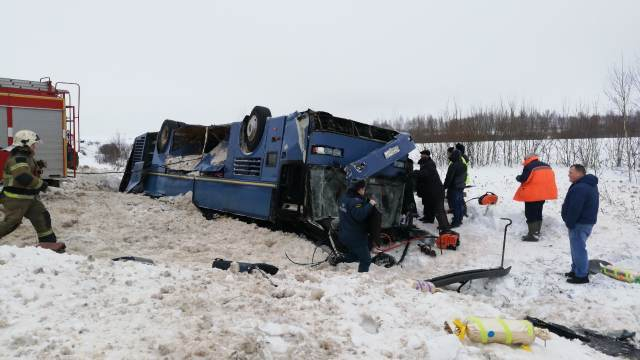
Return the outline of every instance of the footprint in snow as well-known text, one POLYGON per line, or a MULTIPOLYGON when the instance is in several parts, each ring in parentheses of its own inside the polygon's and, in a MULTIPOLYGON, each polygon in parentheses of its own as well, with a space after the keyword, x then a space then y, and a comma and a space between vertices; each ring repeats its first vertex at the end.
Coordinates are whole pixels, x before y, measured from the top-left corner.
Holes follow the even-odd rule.
POLYGON ((373 334, 377 334, 381 325, 381 322, 375 319, 369 315, 367 314, 362 314, 361 316, 361 320, 360 324, 363 329, 368 333, 373 334))

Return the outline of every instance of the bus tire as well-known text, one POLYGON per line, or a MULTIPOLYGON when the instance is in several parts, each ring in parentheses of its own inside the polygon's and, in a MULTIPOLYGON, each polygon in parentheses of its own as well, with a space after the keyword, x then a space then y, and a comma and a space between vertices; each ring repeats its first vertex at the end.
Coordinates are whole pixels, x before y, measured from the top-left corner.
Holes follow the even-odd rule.
POLYGON ((271 117, 271 113, 268 108, 260 106, 255 106, 249 115, 244 118, 241 129, 241 141, 244 145, 246 152, 250 153, 254 151, 260 143, 263 135, 267 118, 271 117))
POLYGON ((165 152, 169 142, 172 131, 185 125, 184 123, 166 119, 168 120, 163 121, 159 134, 158 132, 157 143, 156 142, 158 154, 161 154, 165 152))

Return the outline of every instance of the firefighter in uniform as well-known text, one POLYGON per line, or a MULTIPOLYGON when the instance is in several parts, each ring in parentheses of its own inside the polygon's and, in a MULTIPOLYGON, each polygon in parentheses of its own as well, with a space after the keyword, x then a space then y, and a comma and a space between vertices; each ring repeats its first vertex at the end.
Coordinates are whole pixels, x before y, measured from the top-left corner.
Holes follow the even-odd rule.
POLYGON ((3 205, 5 217, 0 224, 0 239, 13 231, 21 224, 23 217, 29 219, 36 231, 39 243, 56 243, 56 237, 52 229, 50 214, 40 200, 38 194, 47 189, 47 184, 40 178, 44 162, 35 160, 34 157, 36 144, 41 140, 35 132, 28 130, 19 130, 14 137, 14 146, 10 152, 10 156, 5 164, 3 177, 4 187, 0 196, 0 201, 3 205))

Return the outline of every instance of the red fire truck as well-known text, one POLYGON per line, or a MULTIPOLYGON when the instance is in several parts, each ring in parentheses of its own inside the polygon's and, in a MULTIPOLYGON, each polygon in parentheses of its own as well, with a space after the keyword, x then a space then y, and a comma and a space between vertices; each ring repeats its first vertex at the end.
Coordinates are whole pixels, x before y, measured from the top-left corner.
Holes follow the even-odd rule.
MULTIPOLYGON (((66 176, 74 175, 77 167, 77 153, 79 146, 79 136, 80 87, 77 83, 57 82, 53 84, 49 78, 42 78, 38 81, 34 81, 0 78, 0 148, 4 149, 13 144, 13 134, 20 130, 26 129, 34 131, 38 134, 42 141, 37 150, 37 158, 45 161, 48 166, 44 169, 43 178, 55 183, 66 176)), ((8 151, 0 151, 0 177, 5 162, 9 155, 8 151)))

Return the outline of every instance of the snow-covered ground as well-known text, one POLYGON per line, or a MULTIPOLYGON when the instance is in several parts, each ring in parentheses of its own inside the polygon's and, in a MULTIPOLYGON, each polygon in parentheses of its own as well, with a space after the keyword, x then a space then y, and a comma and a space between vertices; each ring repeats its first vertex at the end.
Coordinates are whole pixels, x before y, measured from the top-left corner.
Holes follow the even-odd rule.
MULTIPOLYGON (((605 332, 623 329, 640 332, 640 287, 595 274, 588 285, 568 285, 561 274, 569 269, 570 259, 567 234, 559 215, 561 202, 568 187, 567 168, 555 168, 561 199, 545 205, 542 242, 526 244, 518 239, 525 231, 523 205, 510 200, 517 186, 514 178, 520 169, 473 168, 474 188, 469 190, 469 198, 491 190, 501 196, 498 205, 486 211, 474 202, 469 203, 470 216, 460 228, 462 247, 433 258, 423 255, 413 245, 402 267, 387 269, 373 265, 369 274, 357 274, 355 264, 309 268, 291 264, 284 256, 285 250, 294 260, 309 261, 315 247, 309 242, 293 234, 272 231, 226 217, 207 221, 191 203, 189 196, 154 200, 143 196, 117 193, 118 175, 83 175, 41 196, 52 214, 56 235, 69 246, 67 255, 30 247, 36 235, 28 222, 0 241, 0 358, 137 359, 141 358, 324 359, 395 358, 412 359, 603 359, 608 357, 580 343, 553 336, 546 344, 538 339, 529 352, 516 347, 463 343, 443 330, 444 321, 475 315, 519 319, 529 315, 574 327, 583 327, 605 332), (412 281, 467 269, 499 266, 504 216, 514 219, 514 225, 509 229, 505 263, 514 268, 506 278, 474 281, 459 294, 452 288, 434 295, 414 290, 412 281), (277 288, 260 275, 211 269, 212 260, 218 257, 243 261, 272 263, 281 269, 272 279, 277 288), (157 265, 109 261, 114 257, 130 255, 152 258, 157 265)), ((599 220, 588 243, 590 256, 640 271, 639 185, 625 182, 625 175, 609 171, 601 174, 602 203, 599 220)))

